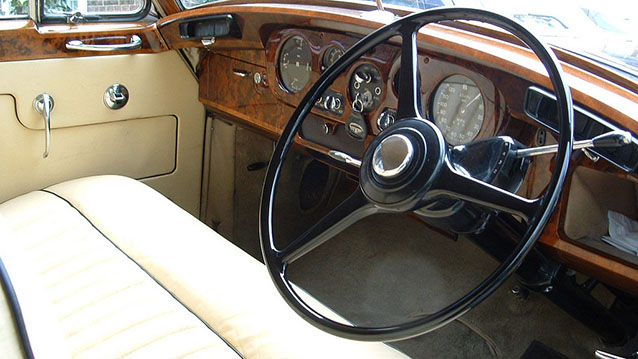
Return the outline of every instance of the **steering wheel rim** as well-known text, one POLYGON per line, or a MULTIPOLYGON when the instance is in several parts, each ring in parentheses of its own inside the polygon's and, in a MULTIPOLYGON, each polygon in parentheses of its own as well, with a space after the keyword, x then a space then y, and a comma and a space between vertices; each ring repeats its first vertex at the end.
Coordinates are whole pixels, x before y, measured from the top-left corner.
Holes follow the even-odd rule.
MULTIPOLYGON (((506 17, 484 10, 468 8, 436 8, 404 17, 373 32, 358 42, 321 75, 304 97, 285 128, 275 148, 267 171, 262 194, 259 220, 262 254, 272 280, 283 298, 297 314, 316 327, 331 334, 350 339, 365 341, 395 341, 417 336, 439 328, 469 311, 492 293, 518 268, 537 240, 548 222, 560 198, 567 173, 573 142, 573 121, 572 100, 569 88, 565 85, 561 68, 555 55, 547 46, 522 25, 506 17), (422 127, 426 136, 438 137, 439 146, 433 151, 427 146, 427 154, 439 151, 443 156, 430 179, 439 185, 421 183, 426 194, 447 192, 442 177, 457 180, 461 177, 449 163, 449 152, 442 135, 433 123, 420 117, 420 98, 417 85, 417 61, 416 35, 419 29, 428 24, 452 20, 478 21, 494 25, 515 35, 533 51, 543 64, 549 75, 558 102, 559 140, 555 168, 548 187, 544 194, 529 206, 529 213, 523 213, 528 219, 528 227, 522 239, 508 258, 502 263, 483 281, 468 293, 453 303, 432 314, 399 324, 379 327, 362 327, 343 324, 329 319, 314 310, 299 297, 286 277, 286 268, 288 264, 323 242, 313 244, 312 248, 301 248, 309 243, 303 243, 290 251, 288 247, 282 251, 276 248, 273 233, 273 210, 277 184, 285 158, 304 119, 310 112, 317 98, 332 84, 335 79, 364 54, 379 44, 395 36, 402 36, 402 43, 400 84, 408 84, 400 88, 397 119, 407 119, 399 121, 422 127), (411 102, 401 101, 404 91, 411 98, 411 102), (423 127, 421 123, 428 124, 428 128, 423 127), (291 258, 291 253, 300 255, 291 258)), ((363 191, 361 183, 354 195, 339 206, 361 206, 350 220, 354 221, 381 210, 387 212, 403 212, 415 208, 414 200, 401 199, 392 205, 384 202, 382 206, 363 191)), ((372 152, 381 140, 381 133, 367 149, 362 162, 360 178, 368 173, 372 152)), ((320 234, 328 233, 328 239, 343 228, 330 232, 330 228, 320 234)), ((465 185, 480 186, 465 177, 465 185)), ((340 218, 332 218, 331 222, 339 224, 340 218)), ((462 196, 457 198, 482 203, 462 196)), ((496 195, 506 195, 496 190, 496 195)))

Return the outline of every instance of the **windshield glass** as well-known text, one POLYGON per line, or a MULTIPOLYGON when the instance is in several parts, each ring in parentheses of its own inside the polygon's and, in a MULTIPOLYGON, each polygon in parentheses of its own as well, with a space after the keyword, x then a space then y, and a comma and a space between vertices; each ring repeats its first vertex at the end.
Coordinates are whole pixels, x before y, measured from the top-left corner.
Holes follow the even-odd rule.
MULTIPOLYGON (((630 73, 634 76, 638 76, 638 1, 634 0, 537 0, 533 1, 513 0, 383 0, 383 5, 396 6, 418 10, 429 9, 442 6, 458 6, 478 8, 493 11, 517 20, 550 44, 607 64, 630 73)), ((180 0, 187 9, 222 0, 180 0)), ((336 7, 344 0, 336 0, 336 7)), ((374 3, 376 0, 363 0, 374 3)))
POLYGON ((617 67, 636 73, 638 69, 638 3, 634 0, 549 0, 524 1, 517 0, 384 0, 383 3, 419 9, 425 9, 442 6, 460 6, 480 8, 496 12, 514 19, 523 24, 536 34, 552 45, 572 51, 593 59, 613 64, 617 67))

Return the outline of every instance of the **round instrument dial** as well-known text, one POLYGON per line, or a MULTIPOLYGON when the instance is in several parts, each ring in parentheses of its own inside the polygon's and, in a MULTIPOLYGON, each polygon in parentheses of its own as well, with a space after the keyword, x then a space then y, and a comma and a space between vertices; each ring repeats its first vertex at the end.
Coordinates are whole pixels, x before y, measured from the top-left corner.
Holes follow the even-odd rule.
POLYGON ((362 64, 356 68, 350 80, 349 90, 350 90, 351 101, 355 102, 359 100, 361 103, 363 112, 369 112, 378 106, 381 100, 384 89, 383 79, 378 69, 373 64, 362 64))
POLYGON ((444 80, 438 87, 433 98, 432 113, 435 124, 441 129, 448 143, 452 145, 457 145, 469 143, 477 136, 481 129, 485 114, 485 103, 479 88, 472 80, 465 76, 461 75, 452 75, 444 80))
POLYGON ((310 80, 312 57, 311 49, 306 40, 299 36, 294 36, 285 41, 280 52, 279 61, 279 71, 282 83, 285 89, 292 93, 297 93, 304 89, 310 80))
POLYGON ((326 69, 339 59, 344 53, 344 51, 339 47, 335 45, 331 45, 333 46, 328 47, 325 51, 322 58, 322 70, 326 69))

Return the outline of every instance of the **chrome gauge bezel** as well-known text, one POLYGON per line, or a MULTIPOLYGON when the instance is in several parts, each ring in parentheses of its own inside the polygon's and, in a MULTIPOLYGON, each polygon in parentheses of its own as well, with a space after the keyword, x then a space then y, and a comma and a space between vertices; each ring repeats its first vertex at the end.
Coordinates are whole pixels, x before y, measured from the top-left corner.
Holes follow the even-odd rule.
POLYGON ((310 82, 313 69, 314 58, 311 44, 310 44, 309 40, 300 34, 294 34, 282 41, 282 45, 279 47, 277 55, 277 61, 276 65, 278 78, 280 87, 287 92, 292 94, 296 94, 302 91, 307 88, 310 82), (297 88, 293 88, 284 78, 284 73, 282 67, 282 58, 287 45, 289 42, 295 39, 301 39, 306 46, 310 55, 309 65, 310 69, 307 73, 308 73, 308 77, 303 86, 297 88))
POLYGON ((449 145, 461 145, 469 143, 475 140, 482 131, 486 121, 487 110, 487 106, 483 89, 478 85, 476 80, 465 74, 457 73, 452 73, 440 80, 431 94, 429 100, 429 111, 430 119, 439 127, 449 145), (436 99, 441 92, 444 85, 448 84, 450 79, 459 76, 465 80, 470 82, 478 91, 478 100, 467 99, 468 102, 480 101, 478 107, 482 109, 481 113, 472 118, 468 119, 473 122, 479 121, 476 124, 479 128, 474 128, 472 134, 460 140, 453 138, 447 129, 443 128, 441 122, 440 113, 436 109, 437 102, 436 99))
POLYGON ((320 58, 320 67, 322 72, 326 70, 329 66, 341 57, 345 53, 345 49, 338 45, 334 43, 330 44, 328 44, 322 51, 320 58), (330 51, 335 51, 336 50, 341 52, 341 53, 338 57, 328 64, 326 66, 326 57, 329 56, 330 51))

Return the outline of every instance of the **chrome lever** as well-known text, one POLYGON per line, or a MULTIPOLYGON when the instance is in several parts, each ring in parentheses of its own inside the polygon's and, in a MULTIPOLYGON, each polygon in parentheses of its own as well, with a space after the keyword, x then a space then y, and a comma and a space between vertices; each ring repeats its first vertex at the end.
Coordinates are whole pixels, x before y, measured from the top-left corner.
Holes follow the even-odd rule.
POLYGON ((345 153, 338 151, 334 150, 330 150, 328 153, 329 156, 334 159, 356 167, 360 167, 361 165, 361 161, 352 157, 349 155, 345 153))
POLYGON ((33 106, 35 111, 39 114, 43 116, 44 123, 45 127, 45 149, 43 154, 43 158, 47 158, 49 156, 51 137, 51 127, 50 123, 51 119, 51 112, 54 107, 54 101, 51 95, 47 93, 42 93, 35 98, 33 102, 33 106))
MULTIPOLYGON (((587 140, 575 141, 573 144, 573 150, 595 148, 610 148, 621 147, 625 145, 630 144, 633 140, 632 134, 628 131, 615 130, 615 131, 608 132, 587 140)), ((518 158, 548 154, 556 153, 558 150, 558 145, 547 145, 538 147, 521 149, 517 150, 515 157, 518 158)))
POLYGON ((630 358, 628 358, 621 356, 616 355, 599 350, 595 350, 595 358, 598 359, 630 359, 635 358, 638 356, 638 352, 634 353, 630 358))

